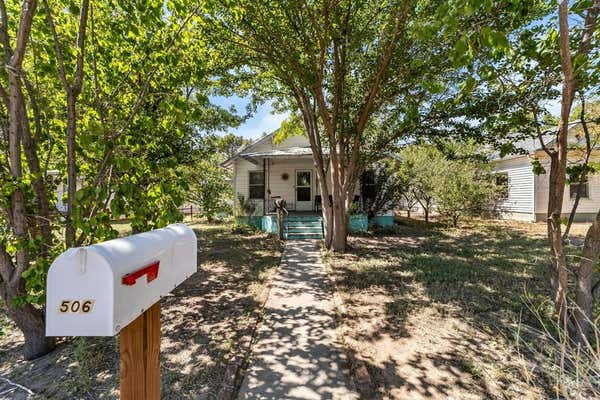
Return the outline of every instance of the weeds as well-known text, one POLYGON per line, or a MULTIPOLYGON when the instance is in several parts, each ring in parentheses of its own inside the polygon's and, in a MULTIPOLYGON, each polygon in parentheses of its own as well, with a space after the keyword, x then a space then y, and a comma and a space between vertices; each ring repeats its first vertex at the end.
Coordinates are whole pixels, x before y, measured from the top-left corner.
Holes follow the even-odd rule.
POLYGON ((543 366, 540 372, 548 382, 551 389, 557 398, 574 399, 583 399, 600 398, 600 329, 596 321, 592 325, 591 340, 585 340, 581 343, 576 343, 558 321, 550 316, 551 305, 548 301, 536 306, 527 298, 526 305, 528 310, 537 320, 538 328, 521 322, 516 329, 516 341, 520 357, 538 360, 543 366))

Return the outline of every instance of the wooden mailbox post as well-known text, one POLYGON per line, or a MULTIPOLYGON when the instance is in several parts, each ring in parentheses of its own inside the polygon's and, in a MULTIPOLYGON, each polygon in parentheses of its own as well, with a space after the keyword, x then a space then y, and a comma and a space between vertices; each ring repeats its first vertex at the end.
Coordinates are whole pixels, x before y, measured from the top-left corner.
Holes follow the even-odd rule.
POLYGON ((174 224, 165 228, 105 242, 86 247, 69 249, 58 257, 51 265, 47 279, 46 336, 114 336, 120 332, 120 398, 124 400, 159 400, 160 393, 160 299, 171 291, 196 271, 197 244, 195 235, 190 228, 182 224, 174 224))

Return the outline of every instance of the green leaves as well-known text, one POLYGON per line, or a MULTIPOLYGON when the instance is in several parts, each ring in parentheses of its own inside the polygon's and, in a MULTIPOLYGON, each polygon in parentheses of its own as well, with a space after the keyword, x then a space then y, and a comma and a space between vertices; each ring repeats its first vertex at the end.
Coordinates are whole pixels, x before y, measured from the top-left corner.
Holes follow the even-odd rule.
POLYGON ((532 167, 532 171, 536 176, 546 174, 546 171, 540 160, 536 159, 534 159, 531 161, 532 167))

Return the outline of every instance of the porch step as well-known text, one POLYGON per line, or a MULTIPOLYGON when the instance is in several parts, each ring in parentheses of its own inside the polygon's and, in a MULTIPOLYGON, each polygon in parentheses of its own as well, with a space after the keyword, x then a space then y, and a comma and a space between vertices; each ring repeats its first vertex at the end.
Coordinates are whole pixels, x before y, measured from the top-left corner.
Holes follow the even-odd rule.
POLYGON ((285 219, 289 222, 320 222, 323 218, 319 216, 289 216, 285 219))
POLYGON ((318 225, 320 226, 288 226, 287 232, 290 233, 310 233, 321 234, 322 232, 322 226, 318 225))
POLYGON ((306 216, 287 216, 284 221, 284 234, 286 239, 291 240, 314 239, 323 239, 323 231, 322 218, 317 215, 308 215, 306 216))
POLYGON ((323 237, 322 233, 288 233, 287 238, 287 240, 294 240, 313 239, 322 239, 323 237))
POLYGON ((320 221, 310 222, 306 221, 288 221, 287 224, 288 227, 310 227, 321 228, 322 226, 322 222, 320 221))

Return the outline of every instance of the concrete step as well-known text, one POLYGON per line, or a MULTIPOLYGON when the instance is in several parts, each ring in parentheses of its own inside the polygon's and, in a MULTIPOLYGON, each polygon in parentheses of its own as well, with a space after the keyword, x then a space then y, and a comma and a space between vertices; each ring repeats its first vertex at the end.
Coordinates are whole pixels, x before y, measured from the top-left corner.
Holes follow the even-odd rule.
POLYGON ((320 222, 322 219, 322 217, 316 216, 288 216, 284 218, 288 221, 311 221, 311 222, 315 221, 320 222))
POLYGON ((320 221, 285 221, 284 224, 290 226, 322 226, 322 222, 320 221))
POLYGON ((287 232, 290 233, 316 233, 321 234, 323 230, 322 226, 292 226, 287 228, 287 232))
POLYGON ((287 240, 293 240, 312 239, 321 239, 323 238, 322 234, 312 233, 288 233, 287 236, 287 240))

